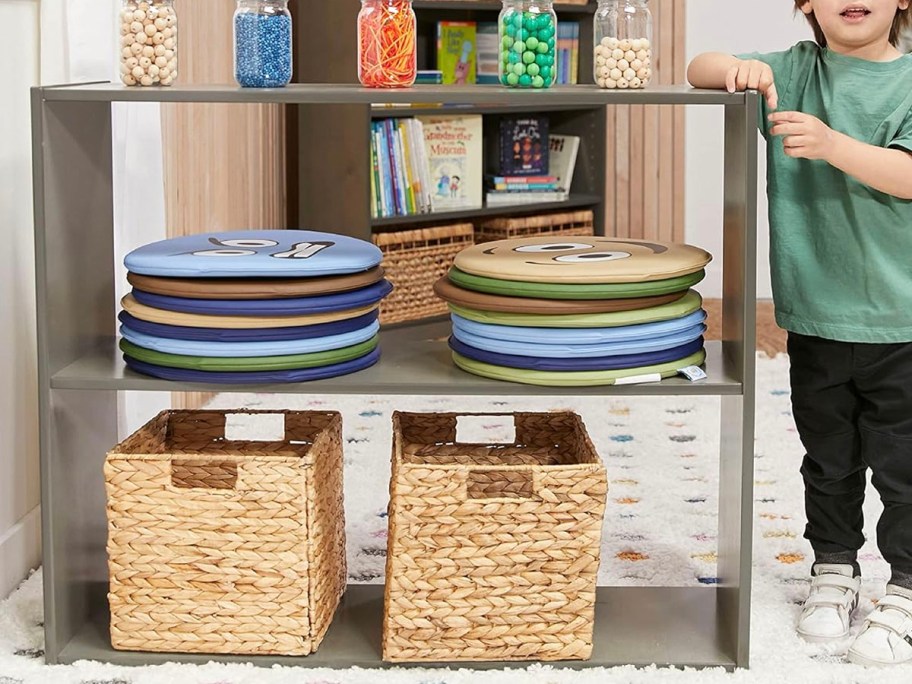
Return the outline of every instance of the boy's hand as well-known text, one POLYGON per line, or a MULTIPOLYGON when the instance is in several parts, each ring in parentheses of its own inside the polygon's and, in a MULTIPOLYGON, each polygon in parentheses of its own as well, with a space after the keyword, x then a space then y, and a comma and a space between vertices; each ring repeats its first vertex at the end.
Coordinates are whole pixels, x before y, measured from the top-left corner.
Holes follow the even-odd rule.
POLYGON ((774 111, 778 107, 778 96, 775 85, 773 71, 769 65, 758 60, 738 60, 736 64, 730 68, 726 75, 726 88, 730 93, 748 90, 757 90, 766 98, 769 109, 774 111))
POLYGON ((774 124, 769 133, 774 136, 783 136, 784 150, 787 156, 795 158, 816 159, 827 160, 832 150, 835 136, 833 130, 817 118, 808 114, 794 111, 790 112, 777 112, 769 115, 769 121, 774 124))

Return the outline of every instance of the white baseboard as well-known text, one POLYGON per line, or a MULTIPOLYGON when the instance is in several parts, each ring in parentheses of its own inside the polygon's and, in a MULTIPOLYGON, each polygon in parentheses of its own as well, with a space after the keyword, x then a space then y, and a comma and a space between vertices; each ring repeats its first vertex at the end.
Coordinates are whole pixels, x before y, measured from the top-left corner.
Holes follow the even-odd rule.
POLYGON ((28 575, 30 571, 38 567, 41 561, 40 506, 36 506, 20 520, 9 530, 0 537, 0 600, 6 598, 28 575))

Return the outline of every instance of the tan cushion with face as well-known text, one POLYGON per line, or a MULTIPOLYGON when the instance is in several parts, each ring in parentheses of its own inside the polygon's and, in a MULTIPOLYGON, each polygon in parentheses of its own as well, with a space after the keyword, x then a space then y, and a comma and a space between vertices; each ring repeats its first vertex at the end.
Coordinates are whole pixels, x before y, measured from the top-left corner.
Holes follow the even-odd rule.
POLYGON ((466 273, 503 280, 543 283, 589 284, 633 283, 663 280, 698 272, 713 259, 709 253, 701 249, 683 244, 608 237, 558 237, 550 236, 513 239, 479 244, 460 252, 455 259, 455 266, 466 273))

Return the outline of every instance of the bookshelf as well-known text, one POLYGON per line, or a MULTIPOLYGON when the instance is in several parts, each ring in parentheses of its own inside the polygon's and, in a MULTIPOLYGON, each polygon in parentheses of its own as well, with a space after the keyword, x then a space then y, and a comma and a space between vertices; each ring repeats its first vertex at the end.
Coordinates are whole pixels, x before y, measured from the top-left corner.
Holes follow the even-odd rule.
MULTIPOLYGON (((607 107, 601 104, 574 104, 542 93, 522 104, 502 102, 460 103, 436 107, 432 101, 411 106, 389 106, 389 93, 378 93, 377 98, 388 106, 343 105, 317 106, 291 105, 287 114, 287 189, 288 225, 345 233, 367 240, 375 233, 497 216, 518 216, 565 209, 592 209, 597 233, 605 233, 607 107), (370 187, 371 166, 369 157, 371 120, 383 118, 451 114, 484 116, 485 146, 495 142, 490 132, 499 117, 526 113, 547 114, 551 133, 580 136, 582 141, 569 200, 561 203, 525 204, 383 218, 372 218, 370 187)), ((295 34, 295 81, 299 83, 357 83, 356 27, 359 2, 306 3, 302 0, 290 0, 299 27, 295 34), (308 27, 329 27, 329 30, 301 29, 301 17, 306 17, 308 27)), ((418 69, 434 67, 437 21, 496 21, 503 4, 481 0, 414 0, 418 21, 418 69)), ((592 18, 597 3, 581 4, 554 3, 558 18, 580 23, 579 83, 592 84, 592 64, 586 57, 592 53, 592 18)), ((504 91, 496 86, 480 86, 494 93, 504 91)))

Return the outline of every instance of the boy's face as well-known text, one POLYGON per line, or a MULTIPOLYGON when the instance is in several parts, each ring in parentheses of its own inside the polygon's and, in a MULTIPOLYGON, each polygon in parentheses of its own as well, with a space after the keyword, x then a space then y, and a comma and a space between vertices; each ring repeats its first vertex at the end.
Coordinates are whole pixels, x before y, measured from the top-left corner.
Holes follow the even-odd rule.
POLYGON ((801 9, 806 14, 814 14, 830 45, 857 48, 888 40, 897 10, 908 8, 911 0, 807 0, 801 9))

